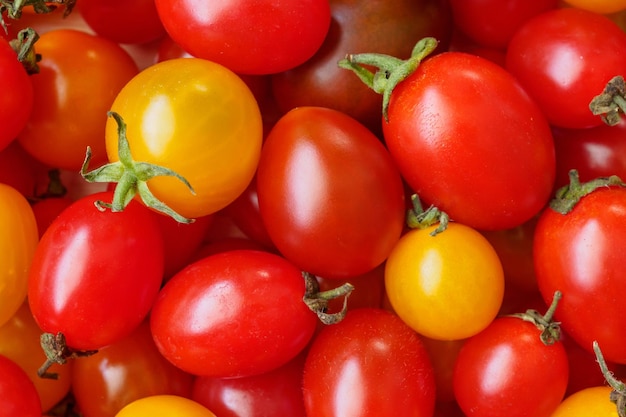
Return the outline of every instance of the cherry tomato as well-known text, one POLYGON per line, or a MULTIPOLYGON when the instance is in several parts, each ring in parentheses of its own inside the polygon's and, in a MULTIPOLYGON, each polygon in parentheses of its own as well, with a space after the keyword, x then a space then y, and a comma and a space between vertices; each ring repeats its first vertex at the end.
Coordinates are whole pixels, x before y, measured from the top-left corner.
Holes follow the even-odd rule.
POLYGON ((564 0, 564 3, 576 7, 576 8, 586 10, 600 14, 605 14, 616 13, 622 11, 626 9, 626 1, 622 0, 564 0))
POLYGON ((48 227, 59 214, 73 203, 73 200, 68 197, 53 197, 51 198, 45 198, 34 202, 31 206, 37 222, 37 227, 40 237, 44 234, 48 227))
POLYGON ((94 164, 98 164, 106 161, 105 144, 103 134, 107 119, 106 114, 119 90, 138 72, 137 64, 121 46, 107 39, 74 29, 55 29, 41 34, 36 51, 44 58, 39 62, 40 72, 32 80, 34 91, 34 105, 32 113, 26 125, 19 134, 18 142, 34 157, 52 167, 76 171, 80 169, 84 159, 87 146, 91 146, 94 164))
POLYGON ((156 0, 156 7, 162 22, 170 37, 183 48, 194 56, 219 63, 238 73, 255 74, 268 74, 287 70, 303 63, 313 55, 321 45, 328 31, 330 23, 330 11, 328 0, 302 0, 260 1, 240 0, 225 2, 205 2, 200 4, 194 0, 173 1, 169 0, 156 0), (250 31, 253 27, 260 28, 262 32, 250 31))
POLYGON ((122 212, 102 211, 95 207, 94 201, 111 198, 111 192, 102 192, 87 196, 75 202, 61 213, 48 228, 36 249, 28 280, 28 300, 34 317, 43 331, 55 335, 60 332, 64 335, 68 346, 76 350, 96 350, 115 342, 131 333, 147 315, 158 292, 163 278, 163 238, 156 222, 145 207, 134 201, 122 212))
POLYGON ((346 416, 375 417, 385 417, 411 415, 418 416, 432 416, 435 404, 435 389, 434 372, 426 350, 418 336, 396 316, 389 312, 380 309, 362 308, 349 312, 343 321, 323 329, 313 341, 305 362, 302 386, 307 416, 341 417, 346 416))
POLYGON ((145 320, 135 331, 125 338, 101 350, 95 355, 75 359, 72 374, 73 386, 72 390, 77 406, 86 417, 107 417, 115 415, 126 405, 136 400, 147 396, 169 394, 191 398, 193 377, 175 367, 160 354, 155 345, 150 332, 149 323, 145 320))
POLYGON ((460 407, 468 417, 478 416, 482 417, 497 416, 549 417, 564 397, 568 381, 568 361, 565 349, 559 340, 552 344, 544 344, 540 336, 541 332, 535 324, 517 317, 502 317, 494 320, 486 329, 466 340, 458 355, 454 368, 453 383, 455 397, 460 407))
POLYGON ((69 393, 72 380, 72 371, 74 363, 70 362, 63 366, 55 364, 50 368, 50 372, 56 373, 58 378, 55 380, 39 377, 37 371, 45 361, 46 357, 40 345, 41 330, 35 321, 29 308, 28 303, 24 302, 20 308, 7 323, 0 327, 0 355, 3 355, 17 363, 26 373, 33 383, 38 394, 42 410, 47 411, 51 409, 69 393))
POLYGON ((2 128, 0 132, 0 151, 8 146, 17 136, 27 123, 32 111, 34 100, 33 85, 29 76, 22 65, 18 60, 17 55, 6 39, 2 38, 0 41, 0 78, 3 82, 2 97, 0 101, 0 124, 2 128))
POLYGON ((12 187, 0 183, 0 239, 0 326, 7 322, 18 310, 26 297, 28 288, 28 273, 39 240, 36 220, 31 207, 25 197, 12 187))
MULTIPOLYGON (((567 214, 548 207, 539 218, 536 228, 533 251, 537 282, 544 299, 549 299, 554 291, 559 290, 564 294, 555 315, 567 334, 582 347, 591 351, 593 341, 597 339, 607 361, 626 364, 626 354, 622 346, 626 341, 622 330, 626 324, 626 318, 622 313, 622 291, 626 291, 626 285, 622 272, 625 254, 622 236, 626 231, 626 188, 619 186, 601 186, 578 200, 567 214), (600 319, 602 326, 597 324, 600 319)), ((570 189, 581 191, 578 187, 570 185, 570 189)))
POLYGON ((206 408, 195 401, 183 397, 172 395, 155 395, 142 398, 134 401, 126 406, 114 416, 117 417, 153 417, 159 415, 163 415, 175 417, 216 417, 216 415, 206 408))
POLYGON ((602 119, 591 112, 589 106, 592 99, 603 92, 606 85, 614 76, 626 73, 626 34, 608 17, 587 11, 573 8, 562 8, 545 12, 526 22, 515 34, 508 45, 506 59, 506 67, 519 81, 527 92, 539 106, 552 125, 569 128, 584 128, 598 126, 603 123, 602 119))
POLYGON ((423 229, 414 229, 405 234, 396 245, 387 260, 385 270, 385 288, 391 305, 400 318, 416 331, 427 337, 440 340, 452 340, 468 338, 486 328, 496 316, 501 306, 504 290, 504 277, 501 263, 493 247, 478 231, 459 223, 450 223, 446 230, 433 237, 430 233, 438 226, 433 226, 423 229))
POLYGON ((617 408, 609 399, 611 388, 607 386, 596 386, 581 390, 567 397, 556 409, 549 417, 586 417, 590 416, 605 417, 618 417, 617 408))
POLYGON ((14 188, 29 200, 34 198, 41 191, 45 190, 48 180, 48 167, 27 153, 17 141, 14 141, 0 152, 0 183, 8 185, 14 188))
POLYGON ((42 413, 41 404, 36 390, 33 383, 22 369, 16 363, 4 356, 0 354, 0 398, 2 398, 2 408, 1 412, 3 416, 37 417, 41 417, 42 413))
POLYGON ((152 308, 151 317, 152 333, 159 351, 176 366, 192 374, 220 377, 250 376, 272 370, 286 363, 303 350, 311 338, 316 327, 317 317, 302 301, 305 291, 305 282, 299 269, 280 256, 266 252, 250 250, 236 250, 212 255, 195 262, 176 274, 165 284, 152 308))
MULTIPOLYGON (((229 204, 243 192, 253 178, 258 163, 262 141, 263 129, 259 108, 250 90, 238 76, 223 66, 203 59, 191 58, 181 58, 164 61, 146 68, 125 85, 113 102, 111 109, 119 114, 126 124, 126 133, 133 159, 169 168, 187 179, 195 191, 195 196, 178 178, 161 176, 148 180, 148 186, 155 196, 183 216, 189 218, 201 217, 213 213, 229 204)), ((114 118, 109 118, 106 125, 106 149, 110 161, 118 161, 118 127, 114 118)))
POLYGON ((367 272, 384 261, 401 234, 405 218, 404 188, 400 175, 391 157, 377 137, 354 119, 336 110, 317 107, 301 107, 292 110, 279 120, 266 138, 257 172, 257 190, 260 213, 270 238, 280 253, 303 270, 327 278, 345 278, 367 272))

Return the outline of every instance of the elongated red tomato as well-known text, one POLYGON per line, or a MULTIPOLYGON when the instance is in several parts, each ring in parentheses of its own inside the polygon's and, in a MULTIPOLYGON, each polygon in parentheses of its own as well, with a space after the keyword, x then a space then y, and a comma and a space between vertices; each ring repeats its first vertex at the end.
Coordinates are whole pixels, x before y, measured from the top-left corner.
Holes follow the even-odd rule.
POLYGON ((260 213, 269 235, 278 250, 301 269, 326 278, 344 278, 361 274, 373 269, 384 261, 399 238, 403 227, 405 216, 404 191, 401 177, 391 157, 377 137, 354 119, 336 110, 318 107, 300 107, 289 112, 279 120, 266 138, 257 173, 257 190, 260 213))
POLYGON ((77 201, 62 212, 48 228, 36 249, 29 276, 28 287, 28 299, 33 315, 42 330, 55 335, 60 331, 64 335, 68 346, 77 350, 92 350, 104 347, 131 333, 147 315, 161 285, 164 265, 162 236, 156 221, 144 206, 134 201, 122 212, 100 211, 93 205, 96 200, 111 199, 111 192, 102 192, 87 196, 77 201))

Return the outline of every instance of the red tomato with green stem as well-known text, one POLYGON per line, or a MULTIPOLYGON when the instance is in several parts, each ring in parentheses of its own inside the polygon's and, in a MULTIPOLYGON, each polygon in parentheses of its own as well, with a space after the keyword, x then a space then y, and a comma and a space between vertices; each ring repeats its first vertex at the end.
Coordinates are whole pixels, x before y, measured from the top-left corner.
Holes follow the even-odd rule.
POLYGON ((521 26, 509 43, 506 56, 506 67, 517 79, 541 109, 545 116, 552 125, 567 128, 585 128, 602 125, 603 121, 601 117, 593 114, 589 107, 593 98, 602 93, 608 82, 615 76, 626 74, 626 33, 607 17, 591 12, 574 8, 559 8, 538 15, 521 26))
POLYGON ((28 299, 34 318, 43 331, 52 335, 62 334, 69 349, 77 351, 90 351, 99 349, 117 341, 131 333, 144 319, 150 310, 159 290, 163 277, 163 238, 156 222, 147 209, 137 202, 131 202, 123 212, 101 211, 93 204, 99 199, 111 198, 111 192, 101 192, 80 199, 64 210, 51 224, 37 247, 30 270, 28 284, 28 299))
POLYGON ((262 1, 240 0, 225 2, 198 2, 194 0, 175 1, 171 0, 156 0, 156 7, 162 22, 170 37, 184 49, 194 56, 219 63, 238 73, 247 74, 266 74, 279 72, 301 65, 314 54, 323 42, 330 24, 330 11, 328 0, 300 0, 262 1), (260 28, 259 32, 250 28, 260 28))
POLYGON ((340 323, 324 328, 312 342, 305 362, 302 386, 307 416, 342 417, 346 416, 371 417, 399 417, 410 416, 429 417, 433 415, 435 404, 435 388, 434 371, 427 352, 418 335, 396 316, 388 311, 372 308, 363 308, 350 311, 340 323))
POLYGON ((549 200, 555 176, 555 153, 550 127, 539 108, 510 73, 489 60, 460 52, 448 52, 428 57, 438 44, 434 38, 426 38, 418 42, 410 59, 403 61, 382 54, 362 54, 350 55, 339 63, 342 67, 353 71, 368 85, 383 95, 383 134, 387 146, 405 180, 427 205, 431 204, 448 213, 451 219, 481 230, 507 229, 523 224, 539 212, 549 200), (379 67, 376 75, 363 65, 379 67))
POLYGON ((260 213, 267 232, 278 251, 304 271, 326 278, 346 278, 364 273, 380 265, 387 257, 400 236, 404 225, 405 215, 404 189, 400 174, 385 147, 372 132, 354 119, 336 110, 318 107, 300 107, 290 111, 277 122, 265 140, 257 172, 257 190, 260 213))

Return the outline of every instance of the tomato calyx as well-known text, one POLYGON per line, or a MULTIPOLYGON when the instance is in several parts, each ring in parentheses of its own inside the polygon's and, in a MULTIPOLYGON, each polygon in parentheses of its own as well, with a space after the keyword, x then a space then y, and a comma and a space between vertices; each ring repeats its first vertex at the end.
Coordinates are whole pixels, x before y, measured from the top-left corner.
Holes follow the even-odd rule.
POLYGON ((120 115, 110 110, 107 115, 114 118, 118 126, 118 151, 119 161, 109 163, 91 171, 87 171, 91 156, 91 148, 87 148, 86 156, 81 169, 81 175, 87 182, 112 182, 116 183, 113 200, 110 204, 99 200, 95 203, 97 208, 102 211, 108 208, 115 212, 121 212, 137 194, 145 205, 157 211, 170 216, 180 223, 192 223, 195 219, 189 219, 179 214, 153 195, 147 185, 147 181, 158 176, 173 176, 185 184, 194 196, 195 191, 189 182, 179 174, 165 167, 144 162, 137 162, 133 160, 126 134, 126 124, 120 115))
POLYGON ((438 223, 440 225, 429 234, 434 236, 446 230, 447 227, 450 220, 448 214, 440 210, 433 205, 430 206, 426 209, 424 209, 418 195, 416 194, 411 195, 412 209, 407 210, 406 219, 407 227, 414 229, 424 229, 429 227, 438 223))
POLYGON ((595 115, 599 115, 606 125, 613 126, 617 125, 621 121, 621 116, 626 110, 626 83, 623 76, 619 75, 612 78, 607 84, 602 93, 593 98, 589 105, 591 112, 595 115))
POLYGON ((542 314, 536 310, 532 309, 528 309, 525 313, 512 314, 508 317, 516 317, 533 324, 541 331, 540 338, 544 345, 549 346, 554 344, 559 341, 561 336, 560 323, 552 320, 559 302, 562 297, 562 293, 558 290, 554 293, 552 302, 545 314, 542 314))
POLYGON ((68 359, 80 357, 90 356, 98 352, 95 350, 84 351, 71 349, 67 346, 65 336, 60 331, 56 335, 51 333, 43 333, 40 338, 40 344, 47 358, 43 365, 37 371, 39 377, 50 379, 58 379, 58 374, 46 372, 54 363, 62 365, 66 363, 68 359))
POLYGON ((613 186, 625 186, 620 178, 615 175, 607 177, 601 177, 582 183, 580 181, 578 171, 574 169, 569 171, 569 177, 570 183, 557 190, 555 197, 549 204, 550 208, 555 211, 564 215, 570 212, 581 199, 595 190, 599 188, 613 186))
POLYGON ((416 43, 409 58, 404 60, 386 54, 372 53, 349 54, 343 59, 338 62, 338 67, 353 71, 366 85, 377 93, 383 95, 383 106, 382 110, 385 121, 388 122, 388 110, 390 97, 395 87, 415 71, 421 62, 436 49, 438 42, 434 37, 426 37, 416 43), (376 72, 370 71, 367 66, 377 68, 376 72))
POLYGON ((17 54, 18 61, 20 62, 29 75, 38 74, 39 70, 38 62, 41 60, 41 55, 36 52, 34 46, 39 39, 39 34, 33 29, 29 27, 19 31, 15 39, 8 41, 10 45, 17 54))
POLYGON ((57 9, 58 6, 64 6, 65 9, 62 17, 67 17, 72 11, 77 1, 78 0, 0 0, 0 25, 7 34, 8 30, 4 17, 5 15, 11 19, 16 20, 21 17, 23 8, 26 7, 31 6, 34 12, 38 14, 49 13, 57 9))
POLYGON ((315 276, 307 272, 301 272, 305 282, 305 293, 302 301, 315 313, 323 324, 329 325, 338 323, 344 319, 347 313, 347 301, 349 296, 354 289, 353 285, 349 283, 345 283, 339 287, 324 291, 320 291, 319 284, 315 276), (344 297, 342 309, 338 312, 332 313, 327 312, 329 301, 339 297, 344 297))
POLYGON ((618 417, 626 417, 626 384, 623 382, 617 379, 609 369, 597 341, 593 341, 592 347, 601 371, 606 381, 612 390, 609 399, 616 405, 618 417))

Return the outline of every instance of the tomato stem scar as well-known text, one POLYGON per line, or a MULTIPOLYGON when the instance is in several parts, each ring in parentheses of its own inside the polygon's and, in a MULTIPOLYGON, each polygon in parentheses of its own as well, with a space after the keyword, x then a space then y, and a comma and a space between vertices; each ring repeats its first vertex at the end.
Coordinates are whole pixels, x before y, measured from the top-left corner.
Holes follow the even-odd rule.
POLYGON ((626 110, 626 84, 623 76, 619 75, 612 78, 607 84, 603 92, 592 99, 589 105, 591 112, 595 115, 600 115, 605 124, 612 126, 616 125, 621 121, 621 116, 626 110))

